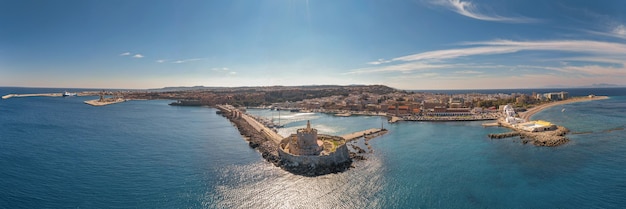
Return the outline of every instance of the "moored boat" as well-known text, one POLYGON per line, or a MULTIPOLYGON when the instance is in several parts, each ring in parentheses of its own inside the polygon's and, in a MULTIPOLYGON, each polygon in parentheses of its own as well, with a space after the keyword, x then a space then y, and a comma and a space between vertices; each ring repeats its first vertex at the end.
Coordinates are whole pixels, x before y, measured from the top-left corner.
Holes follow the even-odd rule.
POLYGON ((62 95, 64 97, 71 96, 75 96, 78 94, 76 93, 72 93, 65 91, 62 95))

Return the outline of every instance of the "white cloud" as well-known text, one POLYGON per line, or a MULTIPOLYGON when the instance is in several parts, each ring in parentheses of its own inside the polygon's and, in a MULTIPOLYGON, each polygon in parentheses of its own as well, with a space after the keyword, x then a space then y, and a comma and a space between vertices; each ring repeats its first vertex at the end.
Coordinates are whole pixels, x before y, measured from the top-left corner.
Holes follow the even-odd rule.
POLYGON ((159 59, 161 60, 156 60, 157 63, 163 63, 167 60, 159 59))
POLYGON ((132 57, 135 58, 143 58, 144 56, 140 54, 136 54, 132 57))
POLYGON ((229 72, 230 75, 236 75, 238 73, 236 72, 229 72))
POLYGON ((128 56, 132 53, 128 52, 123 52, 125 53, 121 53, 120 56, 128 56))
POLYGON ((495 14, 490 14, 482 13, 476 4, 472 3, 471 1, 455 0, 436 0, 431 3, 438 5, 443 6, 461 15, 475 19, 487 21, 501 22, 518 23, 526 23, 537 22, 537 20, 532 18, 524 17, 508 17, 502 16, 495 14))

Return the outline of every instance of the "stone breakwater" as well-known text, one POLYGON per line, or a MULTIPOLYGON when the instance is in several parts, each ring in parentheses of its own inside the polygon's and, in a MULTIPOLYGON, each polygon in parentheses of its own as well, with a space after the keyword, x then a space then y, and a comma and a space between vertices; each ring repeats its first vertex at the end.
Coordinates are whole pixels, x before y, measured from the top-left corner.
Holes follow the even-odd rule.
POLYGON ((278 147, 276 143, 269 139, 262 133, 258 131, 251 125, 245 120, 240 117, 236 117, 231 114, 226 110, 222 109, 218 113, 230 120, 236 127, 242 136, 247 139, 249 146, 259 151, 264 159, 273 164, 280 167, 282 163, 281 164, 280 158, 277 151, 278 147))
POLYGON ((530 132, 517 129, 510 126, 504 126, 512 129, 515 131, 505 133, 493 134, 489 134, 488 137, 492 139, 499 139, 511 137, 515 137, 519 136, 523 144, 531 143, 536 146, 543 146, 552 147, 561 145, 569 142, 569 139, 565 135, 570 131, 566 128, 562 126, 557 126, 556 130, 539 132, 530 132))

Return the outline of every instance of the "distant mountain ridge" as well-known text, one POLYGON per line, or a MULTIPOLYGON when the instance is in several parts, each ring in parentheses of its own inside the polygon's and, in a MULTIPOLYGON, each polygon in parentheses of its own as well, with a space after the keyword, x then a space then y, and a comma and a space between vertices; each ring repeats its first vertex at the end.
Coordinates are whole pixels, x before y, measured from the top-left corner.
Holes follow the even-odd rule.
POLYGON ((595 84, 595 83, 591 85, 576 86, 560 85, 552 85, 546 86, 543 88, 613 88, 626 87, 626 85, 622 85, 606 83, 599 83, 595 84))

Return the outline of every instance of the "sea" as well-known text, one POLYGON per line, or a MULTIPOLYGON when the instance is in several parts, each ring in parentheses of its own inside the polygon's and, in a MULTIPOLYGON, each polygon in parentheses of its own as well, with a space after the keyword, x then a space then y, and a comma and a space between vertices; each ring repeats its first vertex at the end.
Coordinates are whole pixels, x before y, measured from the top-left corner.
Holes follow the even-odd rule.
MULTIPOLYGON (((233 125, 209 107, 190 107, 168 106, 169 100, 133 101, 95 108, 82 102, 96 97, 35 97, 0 100, 0 208, 622 208, 626 205, 626 88, 604 89, 562 89, 574 96, 593 94, 610 96, 610 99, 567 104, 550 108, 535 115, 532 119, 542 119, 568 127, 570 142, 558 147, 539 147, 522 143, 519 138, 489 139, 488 134, 509 131, 498 127, 481 127, 482 122, 403 122, 388 124, 385 118, 374 116, 337 117, 321 113, 298 113, 251 109, 249 113, 278 121, 285 126, 277 131, 286 136, 309 122, 321 133, 340 135, 371 128, 386 127, 390 133, 368 141, 372 152, 364 155, 366 160, 354 161, 354 167, 342 173, 311 177, 293 175, 264 160, 259 152, 251 148, 233 125)), ((0 95, 12 93, 45 93, 80 90, 0 87, 0 95)), ((501 90, 505 93, 521 92, 525 90, 501 90)))

